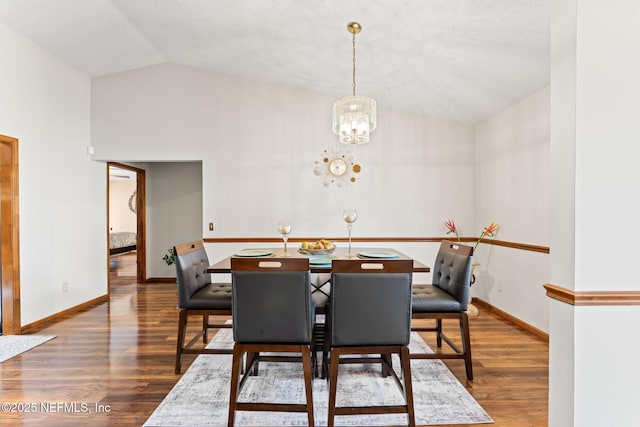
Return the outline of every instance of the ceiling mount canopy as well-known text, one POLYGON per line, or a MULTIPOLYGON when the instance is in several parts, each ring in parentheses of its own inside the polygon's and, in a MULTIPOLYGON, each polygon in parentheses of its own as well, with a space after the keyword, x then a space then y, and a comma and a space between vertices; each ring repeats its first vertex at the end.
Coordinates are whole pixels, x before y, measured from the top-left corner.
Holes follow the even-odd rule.
POLYGON ((361 96, 356 96, 356 50, 355 35, 361 32, 362 28, 360 24, 356 22, 350 22, 347 26, 348 31, 352 34, 352 62, 353 66, 352 79, 352 96, 347 96, 340 99, 334 103, 333 110, 333 132, 338 135, 341 143, 346 144, 361 144, 369 142, 370 134, 376 127, 376 102, 372 98, 361 96))

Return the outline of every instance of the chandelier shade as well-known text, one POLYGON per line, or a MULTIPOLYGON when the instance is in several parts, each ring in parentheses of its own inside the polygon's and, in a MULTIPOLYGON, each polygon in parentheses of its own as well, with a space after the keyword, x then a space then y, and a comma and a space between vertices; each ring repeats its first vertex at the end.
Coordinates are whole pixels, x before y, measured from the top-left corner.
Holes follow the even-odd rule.
POLYGON ((335 102, 333 108, 333 132, 338 135, 341 143, 346 144, 361 144, 369 142, 370 138, 370 134, 376 127, 376 101, 371 98, 362 96, 356 96, 356 59, 355 38, 356 34, 360 32, 362 28, 358 22, 352 22, 347 25, 348 30, 352 35, 352 96, 347 96, 340 99, 335 102))
POLYGON ((346 96, 335 102, 333 108, 333 132, 338 135, 341 143, 346 144, 360 144, 369 142, 370 134, 376 127, 376 102, 372 98, 360 96, 346 96))

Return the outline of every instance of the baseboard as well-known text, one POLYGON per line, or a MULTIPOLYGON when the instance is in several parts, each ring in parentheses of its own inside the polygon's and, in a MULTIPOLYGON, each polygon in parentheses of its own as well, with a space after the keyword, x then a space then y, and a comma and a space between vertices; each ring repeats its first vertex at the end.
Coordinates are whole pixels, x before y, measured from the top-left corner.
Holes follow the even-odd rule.
POLYGON ((520 327, 544 340, 548 342, 549 340, 549 334, 533 326, 510 314, 498 308, 483 300, 476 297, 472 297, 472 303, 476 305, 480 306, 489 311, 520 327))
POLYGON ((65 316, 78 312, 82 311, 105 302, 109 301, 109 295, 104 295, 73 307, 67 309, 31 323, 21 327, 21 333, 24 333, 42 325, 60 320, 65 316))

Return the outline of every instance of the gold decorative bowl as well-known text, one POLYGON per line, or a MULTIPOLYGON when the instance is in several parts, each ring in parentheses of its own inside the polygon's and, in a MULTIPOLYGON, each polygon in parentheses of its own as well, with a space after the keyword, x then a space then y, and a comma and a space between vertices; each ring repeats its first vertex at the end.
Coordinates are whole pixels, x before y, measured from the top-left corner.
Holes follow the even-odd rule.
POLYGON ((301 253, 311 255, 319 255, 330 254, 334 252, 336 248, 335 244, 333 246, 328 248, 322 249, 306 249, 300 248, 297 250, 301 253))

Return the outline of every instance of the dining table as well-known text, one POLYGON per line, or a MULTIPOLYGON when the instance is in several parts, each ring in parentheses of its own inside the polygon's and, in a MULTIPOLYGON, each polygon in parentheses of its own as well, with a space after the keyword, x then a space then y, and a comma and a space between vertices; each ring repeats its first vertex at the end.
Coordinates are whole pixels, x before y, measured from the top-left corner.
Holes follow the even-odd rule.
POLYGON ((231 273, 231 257, 253 257, 267 260, 280 257, 310 258, 310 271, 313 275, 311 283, 314 300, 319 304, 318 313, 324 313, 324 305, 329 296, 329 283, 333 260, 361 259, 368 262, 384 259, 413 260, 413 273, 427 273, 431 271, 429 266, 399 251, 392 248, 366 247, 362 248, 352 247, 350 253, 347 247, 336 247, 331 253, 311 254, 299 249, 290 249, 286 252, 281 248, 247 248, 237 251, 207 268, 207 273, 231 273))
POLYGON ((231 273, 231 258, 236 257, 250 257, 268 260, 283 257, 309 258, 310 271, 313 275, 311 283, 313 300, 316 304, 316 314, 322 316, 315 326, 314 331, 316 349, 323 350, 325 343, 324 319, 326 302, 329 298, 332 261, 336 259, 360 259, 369 263, 384 259, 413 260, 413 273, 427 273, 431 271, 429 266, 393 248, 385 248, 373 247, 358 248, 352 247, 350 253, 348 247, 336 247, 331 253, 317 254, 306 253, 298 249, 290 249, 285 253, 282 248, 247 248, 237 251, 207 268, 207 273, 231 273))
MULTIPOLYGON (((400 252, 392 248, 373 248, 369 247, 363 248, 351 248, 351 254, 346 247, 336 247, 332 253, 327 253, 315 254, 305 253, 297 249, 289 249, 286 253, 288 257, 309 258, 310 262, 310 273, 331 273, 331 261, 335 259, 360 259, 368 261, 374 261, 377 259, 386 259, 413 260, 413 273, 428 273, 431 271, 429 266, 400 252)), ((208 267, 206 273, 231 273, 231 257, 243 257, 275 258, 285 256, 282 248, 247 248, 236 252, 208 267)))

